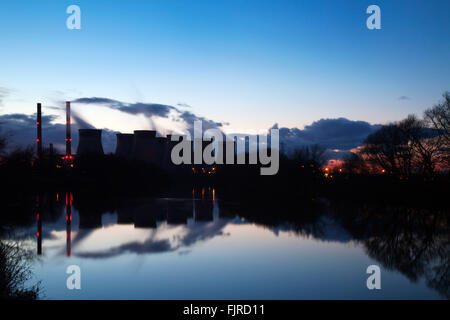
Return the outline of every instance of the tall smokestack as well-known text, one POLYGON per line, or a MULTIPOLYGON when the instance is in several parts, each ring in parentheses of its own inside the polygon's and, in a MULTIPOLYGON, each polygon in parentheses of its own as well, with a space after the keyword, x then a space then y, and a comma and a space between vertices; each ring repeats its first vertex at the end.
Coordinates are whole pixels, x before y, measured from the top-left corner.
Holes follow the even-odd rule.
POLYGON ((72 142, 71 135, 71 120, 70 107, 70 103, 68 100, 66 103, 66 152, 65 159, 72 159, 71 148, 71 140, 72 142))
POLYGON ((37 126, 37 140, 36 138, 37 144, 37 158, 40 159, 41 159, 42 155, 42 118, 41 107, 41 103, 37 103, 37 118, 36 122, 37 126))

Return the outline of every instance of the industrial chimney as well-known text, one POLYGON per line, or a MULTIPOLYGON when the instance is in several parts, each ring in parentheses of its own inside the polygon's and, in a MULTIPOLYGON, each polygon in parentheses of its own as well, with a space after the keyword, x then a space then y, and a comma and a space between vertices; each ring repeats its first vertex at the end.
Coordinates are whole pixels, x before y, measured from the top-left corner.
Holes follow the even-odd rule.
POLYGON ((116 152, 115 151, 116 156, 121 157, 127 159, 131 159, 133 156, 133 154, 134 134, 118 134, 116 135, 117 139, 116 152))
POLYGON ((37 126, 37 140, 36 138, 37 144, 37 158, 40 159, 41 159, 42 155, 42 120, 41 107, 41 103, 37 103, 37 118, 36 122, 37 126))
POLYGON ((70 103, 68 100, 66 103, 66 153, 65 158, 66 160, 70 160, 73 158, 71 152, 71 140, 72 142, 71 135, 71 120, 70 107, 70 103))
POLYGON ((157 165, 158 161, 156 149, 156 131, 150 130, 134 130, 134 136, 133 155, 136 160, 144 161, 150 163, 157 165))
POLYGON ((92 129, 79 129, 79 141, 77 151, 77 156, 90 155, 104 155, 101 139, 102 134, 102 130, 92 129))

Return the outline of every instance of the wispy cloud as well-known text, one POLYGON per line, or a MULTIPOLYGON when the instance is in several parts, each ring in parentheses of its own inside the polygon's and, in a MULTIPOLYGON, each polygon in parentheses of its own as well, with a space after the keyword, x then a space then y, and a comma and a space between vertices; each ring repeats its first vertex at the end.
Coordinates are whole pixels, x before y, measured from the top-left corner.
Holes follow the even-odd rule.
MULTIPOLYGON (((129 103, 120 101, 113 99, 102 97, 82 97, 84 98, 79 98, 73 101, 73 103, 86 104, 94 104, 103 106, 133 115, 143 115, 151 121, 155 117, 166 118, 176 122, 183 122, 190 134, 193 134, 193 126, 195 121, 201 121, 204 130, 212 128, 220 128, 229 123, 227 123, 214 121, 197 115, 191 111, 181 110, 176 107, 168 105, 155 103, 141 103, 143 102, 129 103)), ((186 104, 180 103, 176 106, 186 108, 186 107, 193 108, 186 104)))
POLYGON ((73 101, 73 103, 88 104, 94 104, 101 105, 127 113, 135 115, 140 114, 150 117, 156 116, 159 117, 167 117, 171 110, 177 110, 175 107, 167 105, 162 104, 150 103, 143 103, 139 102, 133 103, 127 103, 112 99, 99 97, 93 97, 89 98, 80 98, 73 101))
POLYGON ((10 93, 10 90, 4 87, 0 87, 0 107, 3 106, 3 101, 6 96, 10 93))

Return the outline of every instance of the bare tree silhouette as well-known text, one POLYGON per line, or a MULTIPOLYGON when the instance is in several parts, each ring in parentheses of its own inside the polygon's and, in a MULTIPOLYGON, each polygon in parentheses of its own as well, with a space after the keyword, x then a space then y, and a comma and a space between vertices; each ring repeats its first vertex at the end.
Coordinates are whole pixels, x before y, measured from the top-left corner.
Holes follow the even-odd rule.
POLYGON ((36 299, 38 298, 40 282, 30 287, 26 287, 25 282, 29 280, 32 276, 30 262, 33 257, 32 252, 22 247, 22 246, 19 242, 9 241, 0 241, 0 299, 36 299))
POLYGON ((380 167, 390 174, 403 178, 408 178, 413 175, 420 175, 431 177, 438 171, 448 171, 449 166, 450 136, 450 93, 446 92, 444 95, 444 101, 439 103, 432 108, 425 111, 423 120, 418 118, 414 115, 410 115, 405 119, 401 121, 387 124, 367 137, 362 148, 362 155, 370 162, 380 167))
POLYGON ((443 160, 449 168, 450 164, 450 157, 449 153, 450 147, 450 92, 445 92, 443 95, 443 101, 436 104, 433 108, 427 109, 424 113, 424 121, 426 121, 429 126, 435 128, 438 132, 438 137, 441 141, 442 145, 441 146, 442 150, 447 151, 443 153, 443 160))

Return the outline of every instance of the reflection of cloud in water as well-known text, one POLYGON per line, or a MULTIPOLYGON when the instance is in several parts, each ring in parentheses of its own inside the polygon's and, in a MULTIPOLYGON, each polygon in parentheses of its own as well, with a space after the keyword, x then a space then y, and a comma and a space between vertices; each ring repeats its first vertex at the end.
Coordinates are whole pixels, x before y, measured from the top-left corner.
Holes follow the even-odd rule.
POLYGON ((182 236, 178 236, 178 240, 185 246, 189 246, 199 241, 207 240, 216 236, 220 236, 224 235, 222 229, 231 221, 227 219, 218 219, 214 221, 209 223, 196 223, 191 225, 187 227, 188 231, 186 235, 182 236))
POLYGON ((161 240, 155 240, 154 238, 150 238, 142 243, 140 242, 134 242, 128 243, 106 250, 102 251, 90 252, 82 252, 75 255, 83 258, 107 258, 117 256, 127 252, 139 254, 152 253, 159 253, 173 251, 178 248, 172 248, 169 241, 167 239, 161 240))
POLYGON ((71 243, 72 247, 74 247, 84 240, 85 239, 89 237, 96 229, 80 229, 76 232, 75 237, 72 238, 71 243))
MULTIPOLYGON (((225 235, 222 229, 233 220, 225 219, 218 219, 208 223, 195 223, 184 226, 182 230, 187 232, 173 236, 175 243, 171 244, 169 238, 163 239, 157 239, 158 230, 150 235, 152 236, 143 242, 135 241, 127 243, 105 250, 89 252, 80 252, 74 255, 84 258, 107 258, 121 255, 125 253, 146 254, 169 252, 175 251, 183 247, 187 247, 191 246, 197 242, 202 241, 216 237, 225 235)), ((189 253, 192 250, 183 250, 178 253, 182 255, 189 253)), ((84 238, 90 233, 88 232, 81 238, 84 238)))

